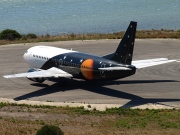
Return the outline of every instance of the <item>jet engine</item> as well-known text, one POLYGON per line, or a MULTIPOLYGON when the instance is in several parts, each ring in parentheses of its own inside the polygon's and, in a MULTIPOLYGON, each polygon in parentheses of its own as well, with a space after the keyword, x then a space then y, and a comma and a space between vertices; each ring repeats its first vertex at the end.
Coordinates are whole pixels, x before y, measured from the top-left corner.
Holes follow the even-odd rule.
MULTIPOLYGON (((28 78, 27 76, 27 80, 28 79, 35 82, 41 83, 45 81, 45 78, 40 77, 42 78, 28 78)), ((28 72, 35 72, 39 70, 32 68, 27 71, 28 72)))

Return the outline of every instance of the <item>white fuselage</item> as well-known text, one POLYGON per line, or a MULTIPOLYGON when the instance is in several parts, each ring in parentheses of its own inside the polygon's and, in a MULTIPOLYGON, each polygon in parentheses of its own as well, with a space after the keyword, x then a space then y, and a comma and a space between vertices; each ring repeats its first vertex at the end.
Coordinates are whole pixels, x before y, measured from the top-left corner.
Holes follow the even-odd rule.
POLYGON ((34 47, 33 47, 27 50, 23 56, 24 60, 31 66, 29 67, 37 68, 41 68, 44 64, 47 61, 55 56, 66 53, 73 52, 77 52, 75 51, 59 48, 47 46, 36 46, 34 47))

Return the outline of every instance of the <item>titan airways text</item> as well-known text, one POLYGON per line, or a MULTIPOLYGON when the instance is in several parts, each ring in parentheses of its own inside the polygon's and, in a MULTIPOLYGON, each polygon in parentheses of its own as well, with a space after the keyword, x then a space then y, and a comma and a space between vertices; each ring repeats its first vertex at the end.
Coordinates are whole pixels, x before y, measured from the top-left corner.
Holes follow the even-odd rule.
POLYGON ((118 79, 130 76, 135 74, 136 70, 142 68, 172 62, 176 60, 169 60, 166 58, 160 58, 150 59, 144 60, 132 61, 136 30, 137 22, 130 22, 130 23, 124 35, 115 52, 108 54, 104 56, 97 56, 90 54, 83 53, 71 50, 68 50, 54 47, 44 46, 35 46, 27 50, 23 56, 25 60, 31 67, 27 73, 23 73, 10 75, 6 75, 3 77, 8 78, 25 77, 36 82, 42 82, 46 80, 50 80, 53 78, 75 78, 89 80, 109 80, 118 79))

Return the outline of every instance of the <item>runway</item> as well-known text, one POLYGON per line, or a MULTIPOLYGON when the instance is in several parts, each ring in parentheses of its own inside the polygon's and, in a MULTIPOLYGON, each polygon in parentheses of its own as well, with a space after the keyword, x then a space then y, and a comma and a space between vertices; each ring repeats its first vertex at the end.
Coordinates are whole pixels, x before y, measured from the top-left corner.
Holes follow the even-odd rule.
POLYGON ((67 80, 65 84, 57 83, 46 81, 42 84, 35 83, 25 78, 11 79, 6 79, 2 77, 4 75, 23 72, 26 72, 29 68, 28 64, 23 60, 23 55, 27 49, 33 46, 38 45, 43 45, 54 46, 67 49, 71 49, 82 52, 89 53, 97 55, 104 55, 113 52, 119 44, 119 40, 102 40, 80 41, 60 41, 56 42, 34 43, 21 44, 1 46, 0 47, 0 98, 5 98, 18 100, 39 101, 45 101, 77 103, 100 104, 118 104, 122 107, 133 107, 151 103, 152 104, 158 104, 178 108, 180 108, 180 40, 172 39, 136 39, 135 43, 134 54, 133 60, 149 59, 154 58, 162 58, 177 59, 179 62, 175 62, 151 67, 138 70, 135 75, 119 80, 104 82, 98 82, 90 83, 85 81, 79 80, 67 80))

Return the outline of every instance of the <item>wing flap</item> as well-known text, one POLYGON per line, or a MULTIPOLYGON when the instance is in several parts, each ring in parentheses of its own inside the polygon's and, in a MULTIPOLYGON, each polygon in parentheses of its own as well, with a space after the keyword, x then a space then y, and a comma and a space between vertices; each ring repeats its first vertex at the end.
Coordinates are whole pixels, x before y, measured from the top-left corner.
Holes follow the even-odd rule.
POLYGON ((169 60, 166 58, 156 58, 158 59, 153 59, 141 60, 133 61, 132 64, 133 65, 138 69, 152 66, 163 64, 177 61, 175 60, 169 60))
POLYGON ((58 69, 54 67, 52 68, 51 68, 47 70, 43 70, 32 72, 23 73, 17 74, 8 75, 2 76, 5 78, 15 78, 22 77, 33 78, 48 77, 72 77, 72 75, 62 70, 58 69))

